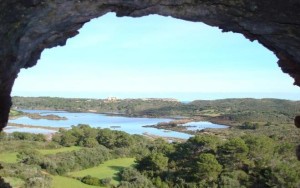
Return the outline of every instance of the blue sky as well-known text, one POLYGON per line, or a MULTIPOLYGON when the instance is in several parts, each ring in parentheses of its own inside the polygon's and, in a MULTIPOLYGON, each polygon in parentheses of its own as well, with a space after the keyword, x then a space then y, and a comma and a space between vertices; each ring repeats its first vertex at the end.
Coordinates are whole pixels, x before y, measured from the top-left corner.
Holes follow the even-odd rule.
POLYGON ((122 98, 149 97, 171 97, 183 100, 247 97, 263 98, 268 97, 284 98, 299 100, 300 88, 293 86, 293 81, 287 74, 283 74, 276 63, 277 59, 274 54, 256 42, 251 42, 239 34, 223 33, 217 28, 208 26, 202 23, 187 22, 169 17, 163 17, 154 15, 140 18, 116 17, 112 12, 88 23, 80 30, 80 34, 73 38, 68 40, 66 46, 53 48, 43 52, 37 66, 21 71, 13 89, 13 96, 46 96, 69 97, 104 98, 111 96, 122 98))

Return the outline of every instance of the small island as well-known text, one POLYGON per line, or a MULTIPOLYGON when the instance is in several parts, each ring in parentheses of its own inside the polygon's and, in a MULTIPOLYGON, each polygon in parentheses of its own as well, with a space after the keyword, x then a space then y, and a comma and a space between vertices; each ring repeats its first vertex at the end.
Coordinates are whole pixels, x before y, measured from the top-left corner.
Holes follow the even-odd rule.
POLYGON ((25 117, 26 116, 32 119, 39 119, 54 120, 67 120, 67 118, 65 117, 63 117, 51 114, 47 115, 43 115, 36 113, 30 114, 32 113, 25 113, 25 117))
POLYGON ((153 125, 146 125, 142 127, 150 127, 154 128, 161 129, 169 131, 174 131, 181 132, 189 134, 195 134, 195 132, 193 131, 189 131, 187 128, 190 126, 184 126, 184 124, 195 121, 199 121, 201 120, 196 120, 191 118, 189 119, 181 119, 168 122, 163 122, 153 125))
POLYGON ((38 113, 27 113, 20 110, 14 109, 13 108, 10 112, 9 120, 10 119, 16 119, 22 117, 29 117, 29 118, 38 120, 38 119, 55 120, 67 120, 67 118, 65 117, 60 116, 52 114, 44 115, 42 115, 38 113))

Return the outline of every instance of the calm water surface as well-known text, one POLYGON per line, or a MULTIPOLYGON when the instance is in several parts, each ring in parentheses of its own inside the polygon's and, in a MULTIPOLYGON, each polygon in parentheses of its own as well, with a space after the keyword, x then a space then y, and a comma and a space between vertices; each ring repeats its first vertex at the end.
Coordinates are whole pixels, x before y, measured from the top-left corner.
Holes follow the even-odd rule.
MULTIPOLYGON (((133 117, 111 116, 103 114, 89 113, 77 113, 61 111, 37 110, 21 110, 28 113, 38 113, 42 115, 49 115, 51 114, 67 118, 67 120, 56 120, 36 119, 32 119, 28 117, 21 117, 8 122, 20 124, 39 126, 58 127, 70 128, 73 125, 83 124, 87 124, 91 126, 91 127, 108 128, 115 130, 125 131, 130 134, 140 134, 147 133, 149 134, 167 137, 174 137, 178 138, 187 139, 193 135, 172 131, 168 131, 160 129, 145 127, 142 126, 149 125, 153 125, 162 122, 168 122, 174 119, 162 118, 137 118, 133 117)), ((198 129, 207 128, 227 128, 225 127, 219 127, 223 125, 218 125, 206 122, 205 126, 201 126, 201 122, 193 122, 186 125, 197 126, 198 129)), ((35 128, 17 128, 15 127, 10 129, 6 129, 6 132, 21 131, 29 132, 40 133, 41 129, 35 128)), ((51 133, 53 131, 44 129, 45 132, 51 133)), ((197 127, 190 127, 187 129, 193 128, 194 131, 197 127)))
POLYGON ((228 128, 228 126, 216 124, 210 122, 206 122, 202 121, 204 122, 190 122, 183 125, 187 126, 187 130, 196 131, 196 130, 200 130, 208 128, 228 128))

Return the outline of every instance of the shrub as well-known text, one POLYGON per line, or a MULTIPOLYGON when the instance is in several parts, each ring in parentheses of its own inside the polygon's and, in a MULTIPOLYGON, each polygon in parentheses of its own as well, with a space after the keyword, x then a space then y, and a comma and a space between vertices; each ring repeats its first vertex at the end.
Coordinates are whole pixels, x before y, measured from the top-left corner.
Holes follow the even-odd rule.
POLYGON ((104 178, 100 180, 101 184, 101 185, 106 186, 110 184, 111 180, 111 178, 107 177, 109 178, 104 178))
POLYGON ((101 184, 100 180, 98 178, 90 176, 91 175, 86 175, 88 176, 84 176, 81 180, 81 182, 85 183, 86 184, 96 186, 100 186, 101 184))

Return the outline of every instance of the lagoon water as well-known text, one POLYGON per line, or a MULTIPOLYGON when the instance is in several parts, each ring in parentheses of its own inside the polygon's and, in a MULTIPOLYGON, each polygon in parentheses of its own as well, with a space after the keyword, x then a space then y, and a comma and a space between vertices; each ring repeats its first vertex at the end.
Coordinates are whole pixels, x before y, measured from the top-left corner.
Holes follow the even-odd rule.
POLYGON ((228 126, 216 124, 210 122, 206 122, 202 121, 204 122, 190 122, 183 125, 186 126, 187 126, 187 130, 196 131, 196 130, 200 130, 208 128, 228 128, 228 126))
MULTIPOLYGON (((160 122, 167 122, 172 121, 172 119, 162 118, 141 118, 131 117, 115 116, 111 116, 103 114, 89 113, 77 113, 61 111, 37 110, 21 110, 28 113, 38 113, 42 115, 51 115, 51 114, 67 118, 67 120, 56 120, 36 119, 32 119, 28 117, 22 117, 8 121, 11 123, 15 123, 20 124, 37 126, 58 127, 70 128, 73 124, 75 126, 79 124, 87 124, 91 126, 91 127, 108 128, 115 130, 125 131, 130 134, 141 134, 147 133, 151 135, 156 135, 166 137, 171 137, 178 138, 187 139, 193 135, 172 131, 168 131, 160 129, 149 127, 142 127, 148 125, 152 125, 156 124, 160 122)), ((40 130, 42 129, 34 128, 21 128, 11 127, 10 129, 6 129, 6 132, 21 131, 38 133, 41 132, 46 133, 40 130)), ((219 125, 211 124, 206 128, 220 128, 219 125)), ((44 129, 44 131, 52 132, 54 131, 44 129)), ((200 122, 196 122, 199 124, 200 122)))

